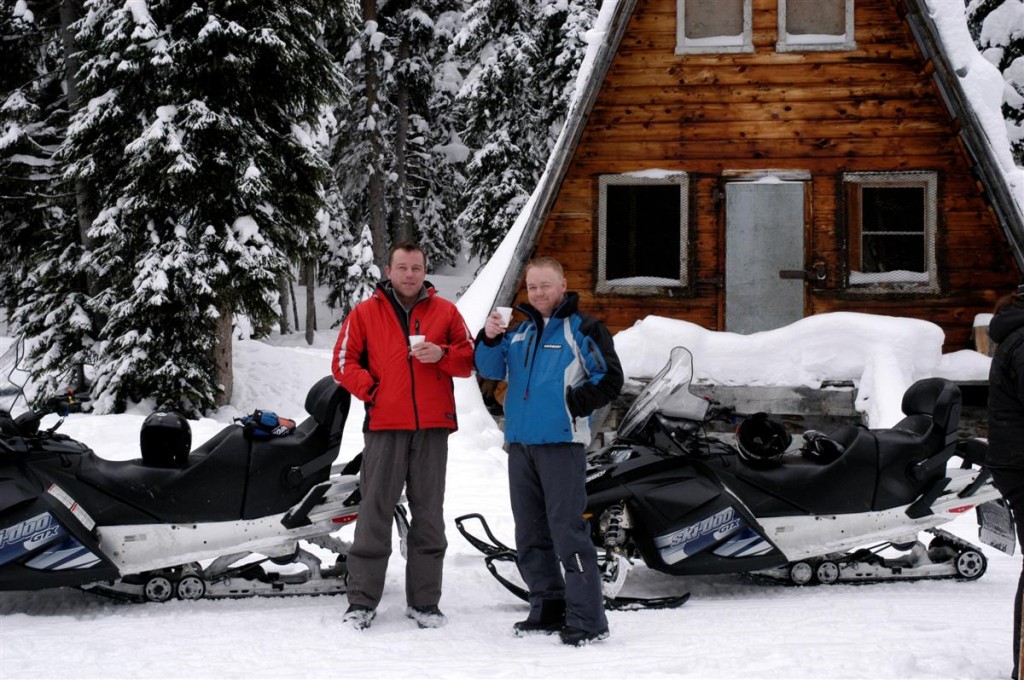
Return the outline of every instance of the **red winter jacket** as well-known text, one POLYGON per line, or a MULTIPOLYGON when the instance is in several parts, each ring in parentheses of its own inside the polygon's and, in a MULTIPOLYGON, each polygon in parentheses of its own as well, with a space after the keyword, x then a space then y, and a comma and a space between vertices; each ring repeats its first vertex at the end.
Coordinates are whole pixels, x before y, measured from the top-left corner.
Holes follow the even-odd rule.
POLYGON ((363 430, 411 430, 433 428, 457 429, 456 413, 452 377, 469 377, 473 367, 473 343, 469 330, 454 304, 438 296, 428 281, 425 286, 426 295, 415 303, 408 315, 394 297, 389 282, 381 282, 372 296, 355 307, 342 324, 332 360, 332 371, 336 381, 354 396, 367 403, 367 419, 363 430), (411 357, 408 334, 424 334, 427 341, 441 346, 446 352, 439 362, 432 364, 421 363, 411 357))

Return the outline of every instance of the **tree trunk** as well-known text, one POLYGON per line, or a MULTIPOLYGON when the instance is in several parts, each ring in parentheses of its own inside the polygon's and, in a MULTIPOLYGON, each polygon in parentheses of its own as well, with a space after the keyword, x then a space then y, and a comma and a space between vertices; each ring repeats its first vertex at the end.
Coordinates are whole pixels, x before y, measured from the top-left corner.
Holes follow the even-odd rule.
POLYGON ((221 389, 215 400, 215 404, 219 407, 230 403, 233 393, 233 372, 232 367, 233 349, 233 314, 227 306, 223 305, 220 309, 220 315, 217 322, 215 332, 215 344, 213 348, 213 355, 215 371, 215 382, 221 389))
MULTIPOLYGON (((77 50, 74 44, 74 34, 69 27, 80 18, 81 10, 80 0, 61 0, 59 8, 60 30, 65 62, 65 84, 67 95, 67 107, 69 112, 74 113, 79 107, 79 93, 77 87, 76 74, 80 66, 77 50)), ((85 251, 92 250, 93 243, 88 233, 92 220, 92 198, 87 184, 79 177, 74 183, 74 188, 79 241, 85 251)), ((77 276, 79 289, 92 297, 100 292, 95 278, 87 267, 77 276)), ((84 366, 80 364, 74 368, 75 374, 74 379, 78 387, 84 388, 86 384, 84 366)))
MULTIPOLYGON (((80 65, 74 42, 74 36, 70 29, 71 24, 80 19, 80 6, 78 0, 62 0, 60 7, 61 34, 65 59, 65 78, 69 111, 74 112, 79 108, 79 94, 75 77, 80 65)), ((87 251, 92 247, 92 241, 88 234, 92 222, 91 197, 84 180, 76 179, 75 188, 76 211, 80 242, 87 251)), ((86 272, 84 276, 85 289, 91 294, 95 294, 95 279, 86 272)))
POLYGON ((280 331, 282 335, 287 334, 291 332, 289 325, 289 314, 291 301, 289 287, 289 277, 286 273, 281 273, 278 278, 278 282, 280 305, 281 310, 279 319, 280 331))
MULTIPOLYGON (((366 117, 375 119, 376 123, 370 131, 371 154, 368 183, 369 224, 373 242, 372 247, 375 261, 382 270, 387 263, 387 255, 390 244, 387 237, 387 228, 385 200, 383 147, 381 141, 379 128, 384 122, 378 111, 380 80, 377 55, 367 47, 364 52, 366 75, 365 89, 366 97, 366 117)), ((377 0, 362 0, 362 7, 364 23, 377 22, 377 0)))
POLYGON ((315 296, 315 274, 316 270, 315 259, 309 258, 306 263, 305 279, 306 291, 306 320, 305 337, 308 345, 312 345, 314 341, 314 334, 317 326, 316 319, 315 296))
MULTIPOLYGON (((399 78, 395 98, 396 110, 394 153, 394 164, 396 175, 396 183, 394 194, 396 204, 394 214, 395 242, 414 240, 409 206, 408 191, 408 139, 410 96, 409 89, 404 78, 399 78)), ((403 36, 398 51, 398 63, 403 64, 408 61, 411 51, 408 37, 403 36)))

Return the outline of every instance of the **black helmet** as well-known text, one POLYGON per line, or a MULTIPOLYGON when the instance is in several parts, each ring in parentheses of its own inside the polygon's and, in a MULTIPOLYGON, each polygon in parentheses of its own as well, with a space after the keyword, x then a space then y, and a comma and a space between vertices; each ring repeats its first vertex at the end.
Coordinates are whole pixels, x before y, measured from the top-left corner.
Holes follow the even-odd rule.
POLYGON ((737 429, 737 442, 741 458, 749 462, 764 462, 769 461, 780 456, 786 451, 792 440, 791 436, 781 423, 769 419, 766 413, 760 412, 752 415, 742 422, 737 429))
POLYGON ((154 467, 172 468, 184 466, 191 448, 191 430, 188 421, 176 412, 154 412, 145 419, 141 427, 140 442, 143 464, 154 467))

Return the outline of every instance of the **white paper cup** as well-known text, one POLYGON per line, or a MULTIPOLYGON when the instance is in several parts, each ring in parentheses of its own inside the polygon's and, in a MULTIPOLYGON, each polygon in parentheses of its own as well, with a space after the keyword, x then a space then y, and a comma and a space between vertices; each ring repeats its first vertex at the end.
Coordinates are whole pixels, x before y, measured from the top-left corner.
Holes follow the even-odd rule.
POLYGON ((410 348, 412 348, 419 344, 425 342, 425 335, 409 335, 409 340, 410 348))
POLYGON ((501 322, 503 327, 507 328, 510 322, 511 316, 513 310, 512 307, 495 307, 496 311, 501 315, 501 322))

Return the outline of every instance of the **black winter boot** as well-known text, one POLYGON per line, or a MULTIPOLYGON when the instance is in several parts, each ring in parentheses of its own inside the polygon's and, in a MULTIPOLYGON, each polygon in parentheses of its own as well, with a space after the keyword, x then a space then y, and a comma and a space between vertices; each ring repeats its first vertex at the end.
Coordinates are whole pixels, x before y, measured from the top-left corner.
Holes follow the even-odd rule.
POLYGON ((609 638, 609 630, 607 627, 597 631, 588 631, 570 626, 566 626, 560 630, 560 639, 563 644, 578 647, 591 643, 609 638))
POLYGON ((513 632, 515 636, 520 637, 532 634, 551 634, 558 633, 565 624, 565 613, 566 605, 564 600, 545 600, 541 602, 540 620, 528 618, 513 625, 513 632))

